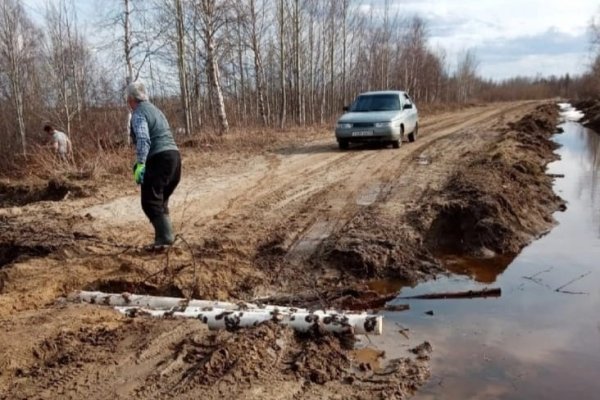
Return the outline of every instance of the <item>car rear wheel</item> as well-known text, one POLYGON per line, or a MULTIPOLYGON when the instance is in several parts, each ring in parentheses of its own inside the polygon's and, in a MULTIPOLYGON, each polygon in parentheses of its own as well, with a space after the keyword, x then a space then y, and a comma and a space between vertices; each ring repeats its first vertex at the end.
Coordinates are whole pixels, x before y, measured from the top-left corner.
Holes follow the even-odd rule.
POLYGON ((416 124, 413 132, 408 135, 408 138, 409 142, 415 142, 416 138, 417 138, 418 130, 418 124, 416 124))
POLYGON ((400 148, 401 144, 401 140, 394 140, 396 141, 392 141, 392 146, 395 150, 396 149, 400 148))
POLYGON ((343 150, 347 150, 349 147, 349 142, 346 140, 339 140, 338 143, 340 149, 343 150))

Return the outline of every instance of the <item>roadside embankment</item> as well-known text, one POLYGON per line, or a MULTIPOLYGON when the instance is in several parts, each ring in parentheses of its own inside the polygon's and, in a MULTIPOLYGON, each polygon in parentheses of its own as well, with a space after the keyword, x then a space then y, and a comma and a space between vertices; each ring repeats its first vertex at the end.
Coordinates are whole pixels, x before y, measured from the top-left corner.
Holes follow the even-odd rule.
POLYGON ((586 118, 584 125, 585 126, 597 132, 600 132, 600 99, 588 99, 584 100, 580 100, 571 102, 574 107, 579 110, 583 112, 586 118))
POLYGON ((549 138, 555 133, 559 110, 555 104, 543 104, 523 118, 500 129, 498 136, 483 152, 466 155, 442 187, 425 191, 415 207, 403 214, 390 215, 390 208, 372 207, 358 214, 337 236, 330 249, 329 258, 332 264, 359 278, 397 278, 412 282, 428 278, 443 269, 443 263, 436 257, 447 254, 490 258, 497 255, 514 254, 554 225, 552 214, 564 206, 563 202, 552 190, 552 178, 545 173, 546 165, 557 158, 554 152, 556 145, 549 138))

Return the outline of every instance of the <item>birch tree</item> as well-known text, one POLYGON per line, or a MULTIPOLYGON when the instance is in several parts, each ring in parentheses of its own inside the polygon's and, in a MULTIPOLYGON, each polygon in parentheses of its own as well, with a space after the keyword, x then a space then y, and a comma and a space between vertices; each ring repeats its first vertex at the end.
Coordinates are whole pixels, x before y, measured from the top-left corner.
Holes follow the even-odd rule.
POLYGON ((83 78, 87 67, 89 55, 84 43, 78 31, 75 11, 67 5, 66 1, 62 0, 57 4, 49 3, 46 15, 46 32, 47 36, 46 57, 46 70, 50 82, 46 89, 53 94, 48 97, 54 101, 48 105, 58 111, 52 113, 66 131, 67 135, 71 136, 72 130, 72 121, 76 116, 81 121, 84 87, 85 82, 83 78))
POLYGON ((281 95, 280 114, 280 128, 283 129, 286 123, 286 113, 287 103, 285 79, 285 60, 286 56, 285 41, 285 7, 284 0, 279 0, 277 12, 278 14, 277 22, 278 20, 279 46, 279 64, 280 86, 281 95))
POLYGON ((259 18, 255 0, 248 0, 249 2, 250 45, 253 53, 255 80, 257 95, 258 109, 261 121, 263 126, 267 126, 269 122, 269 114, 265 103, 264 82, 264 71, 262 63, 261 48, 260 49, 261 33, 262 29, 260 28, 258 20, 259 18))
POLYGON ((229 129, 223 94, 220 82, 220 74, 219 65, 217 61, 216 44, 215 42, 219 31, 226 22, 226 5, 216 0, 200 0, 198 7, 200 7, 203 36, 206 56, 206 66, 209 83, 211 87, 211 91, 212 102, 218 116, 219 126, 219 132, 223 134, 227 133, 229 129))
POLYGON ((455 76, 457 85, 457 102, 464 103, 472 96, 477 78, 477 72, 478 62, 475 53, 471 50, 467 50, 460 56, 455 76))
POLYGON ((191 112, 188 89, 188 82, 186 62, 186 53, 184 21, 184 14, 181 0, 173 0, 174 2, 176 27, 177 59, 177 64, 179 75, 180 92, 181 104, 183 108, 184 120, 184 126, 186 135, 190 135, 192 132, 192 119, 191 112))
POLYGON ((17 137, 20 143, 21 152, 25 157, 27 154, 27 147, 24 100, 27 81, 27 67, 31 62, 35 48, 35 44, 39 39, 31 22, 27 17, 19 0, 1 0, 0 5, 0 63, 2 70, 1 74, 5 75, 9 85, 9 98, 14 111, 14 118, 17 137))

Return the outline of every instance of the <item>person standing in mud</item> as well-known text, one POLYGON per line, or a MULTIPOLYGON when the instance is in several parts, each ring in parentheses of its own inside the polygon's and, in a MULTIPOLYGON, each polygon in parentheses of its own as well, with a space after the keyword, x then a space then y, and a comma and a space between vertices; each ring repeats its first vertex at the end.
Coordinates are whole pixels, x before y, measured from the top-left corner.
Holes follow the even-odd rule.
POLYGON ((128 85, 126 91, 128 104, 132 111, 130 130, 131 137, 136 149, 136 161, 133 167, 134 182, 141 186, 141 206, 154 228, 155 234, 154 242, 151 247, 158 248, 174 244, 175 238, 169 214, 168 201, 180 181, 181 173, 181 157, 166 118, 158 108, 148 101, 148 97, 145 86, 140 82, 135 82, 128 85))
POLYGON ((67 163, 72 155, 72 144, 70 140, 67 135, 63 132, 56 130, 51 124, 46 124, 43 129, 50 137, 50 142, 53 149, 59 160, 67 163))

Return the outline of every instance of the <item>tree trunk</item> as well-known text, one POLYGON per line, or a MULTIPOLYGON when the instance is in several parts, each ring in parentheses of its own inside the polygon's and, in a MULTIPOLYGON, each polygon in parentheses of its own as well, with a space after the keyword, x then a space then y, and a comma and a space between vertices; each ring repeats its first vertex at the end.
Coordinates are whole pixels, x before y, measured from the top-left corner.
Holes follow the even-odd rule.
POLYGON ((369 314, 349 314, 333 312, 325 312, 321 311, 309 312, 304 311, 284 312, 253 310, 233 311, 221 309, 187 309, 183 311, 173 311, 159 310, 131 307, 116 307, 117 311, 129 316, 142 315, 150 315, 156 317, 166 317, 193 318, 203 322, 212 330, 221 329, 232 331, 245 327, 251 327, 263 322, 269 321, 288 326, 298 332, 306 332, 316 329, 322 329, 329 332, 341 333, 381 335, 383 330, 383 317, 369 314))
MULTIPOLYGON (((129 0, 124 0, 124 51, 126 66, 126 77, 125 81, 126 85, 128 85, 133 82, 133 70, 131 56, 131 45, 130 16, 131 12, 129 6, 129 0)), ((125 138, 128 145, 131 144, 130 130, 131 118, 131 110, 129 110, 127 117, 127 126, 125 132, 125 138)))
POLYGON ((185 42, 184 17, 181 0, 174 0, 175 4, 176 18, 177 44, 177 62, 179 75, 180 89, 180 100, 184 115, 184 126, 186 135, 191 135, 192 131, 192 125, 191 108, 189 102, 188 83, 186 62, 185 55, 185 42))
POLYGON ((297 122, 299 125, 303 125, 302 112, 302 94, 300 68, 300 15, 299 0, 295 0, 294 3, 294 64, 294 74, 296 102, 296 106, 297 122))
POLYGON ((286 110, 287 104, 285 82, 285 56, 284 33, 284 28, 285 24, 284 17, 284 0, 280 0, 279 5, 279 17, 278 19, 279 25, 280 63, 279 67, 280 77, 281 103, 280 106, 280 128, 284 129, 286 121, 286 110))
POLYGON ((210 82, 212 86, 213 99, 213 103, 216 108, 219 122, 219 130, 220 134, 227 134, 229 127, 225 107, 224 100, 220 84, 220 75, 219 68, 214 53, 214 46, 211 39, 207 45, 207 71, 210 77, 210 82))
POLYGON ((24 91, 23 72, 23 60, 28 49, 26 47, 26 33, 23 24, 24 15, 20 3, 12 1, 1 0, 0 5, 0 55, 5 56, 8 60, 8 69, 6 72, 10 87, 10 97, 15 109, 15 117, 17 128, 17 137, 21 147, 21 152, 26 158, 27 154, 27 145, 23 95, 24 91))
POLYGON ((250 0, 251 33, 252 31, 251 44, 252 50, 254 54, 254 64, 256 84, 258 107, 261 121, 264 127, 268 125, 267 113, 265 107, 263 80, 263 71, 258 37, 257 28, 257 18, 255 6, 255 0, 250 0))

